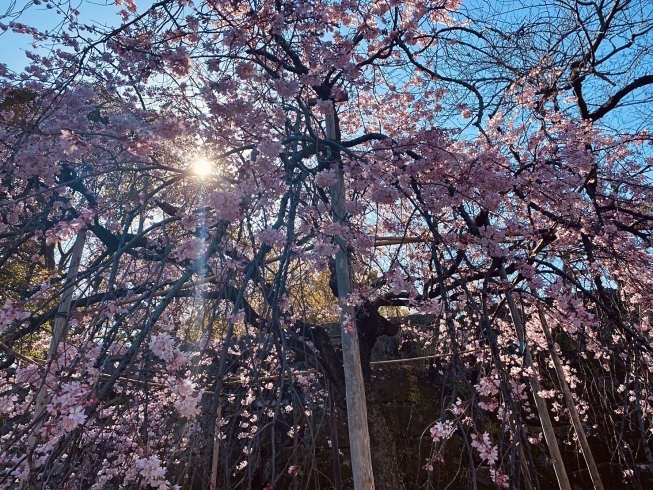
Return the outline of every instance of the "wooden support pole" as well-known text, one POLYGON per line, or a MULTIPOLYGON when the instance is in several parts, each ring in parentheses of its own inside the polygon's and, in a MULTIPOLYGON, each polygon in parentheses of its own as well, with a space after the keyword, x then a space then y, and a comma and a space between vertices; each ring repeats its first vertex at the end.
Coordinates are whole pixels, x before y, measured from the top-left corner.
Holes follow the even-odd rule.
POLYGON ((597 467, 574 401, 568 384, 565 377, 562 363, 556 351, 552 336, 544 314, 539 308, 538 313, 541 325, 546 337, 549 350, 559 381, 565 402, 569 411, 575 431, 577 436, 595 489, 600 490, 604 489, 597 467))
MULTIPOLYGON (((372 466, 365 391, 360 356, 358 333, 355 320, 355 308, 347 303, 347 298, 352 289, 348 248, 342 236, 335 237, 338 248, 335 259, 335 265, 341 316, 343 362, 345 381, 351 463, 355 490, 371 490, 375 489, 372 466)), ((334 158, 333 168, 336 173, 336 182, 330 187, 331 210, 334 223, 345 226, 344 198, 345 194, 343 170, 338 158, 334 158)), ((336 141, 337 137, 334 113, 326 115, 326 138, 336 141)))
MULTIPOLYGON (((507 290, 505 296, 513 319, 520 348, 523 350, 524 362, 524 366, 532 373, 528 378, 536 405, 538 414, 542 427, 545 441, 554 464, 554 469, 558 482, 560 490, 571 490, 570 483, 555 435, 546 403, 544 399, 539 396, 541 389, 537 372, 535 368, 527 341, 524 327, 521 320, 521 316, 517 308, 510 290, 507 290)), ((501 277, 504 281, 508 281, 505 269, 502 264, 500 271, 501 277)))
MULTIPOLYGON (((44 378, 36 398, 33 420, 33 426, 28 441, 28 446, 30 452, 36 447, 46 408, 50 400, 48 392, 47 379, 51 365, 57 356, 59 344, 65 341, 68 327, 68 319, 71 307, 73 292, 76 285, 76 280, 86 239, 86 230, 84 229, 78 232, 71 254, 71 262, 68 270, 61 302, 56 315, 51 341, 44 374, 44 378)), ((21 480, 20 489, 28 488, 29 483, 21 480)))

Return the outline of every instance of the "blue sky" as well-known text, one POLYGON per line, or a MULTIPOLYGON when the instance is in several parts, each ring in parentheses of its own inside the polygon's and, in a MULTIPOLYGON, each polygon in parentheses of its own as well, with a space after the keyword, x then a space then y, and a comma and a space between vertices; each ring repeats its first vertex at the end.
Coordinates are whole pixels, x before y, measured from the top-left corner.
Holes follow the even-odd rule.
MULTIPOLYGON (((34 5, 31 0, 0 0, 0 23, 7 25, 13 21, 22 23, 43 30, 51 31, 61 27, 62 16, 52 9, 48 9, 43 5, 34 5)), ((60 2, 80 11, 80 22, 107 25, 117 25, 122 21, 117 13, 120 8, 115 6, 113 0, 65 0, 60 2)), ((8 30, 0 34, 0 62, 5 64, 14 71, 21 71, 30 62, 25 55, 25 50, 35 51, 32 45, 33 39, 30 35, 22 34, 17 34, 8 30)))
MULTIPOLYGON (((0 0, 0 23, 7 25, 13 20, 43 30, 51 31, 62 27, 62 15, 55 10, 46 8, 43 0, 0 0), (34 1, 41 4, 35 6, 34 1)), ((528 19, 532 13, 529 9, 540 3, 546 5, 548 0, 524 0, 518 3, 510 1, 464 0, 465 8, 480 14, 484 8, 495 12, 495 20, 508 28, 513 18, 515 25, 521 24, 521 18, 528 19)), ((79 18, 80 23, 108 26, 117 26, 123 21, 117 12, 124 7, 117 7, 114 0, 50 0, 70 8, 77 9, 81 14, 79 18)), ((21 72, 29 62, 25 54, 26 50, 34 50, 32 37, 25 34, 16 34, 8 30, 4 33, 0 29, 0 61, 16 72, 21 72)), ((634 131, 650 124, 650 104, 639 104, 629 108, 624 100, 624 108, 613 112, 602 120, 603 124, 622 129, 627 127, 634 131)), ((587 97, 601 104, 626 81, 617 76, 615 83, 594 77, 585 84, 584 91, 587 97)), ((635 75, 635 68, 644 73, 650 71, 646 68, 652 61, 650 51, 640 48, 644 58, 630 60, 634 66, 624 65, 631 78, 635 75)), ((629 100, 653 100, 650 90, 646 88, 633 93, 629 100)), ((653 13, 653 2, 643 3, 646 10, 640 14, 642 19, 650 18, 653 13)), ((141 11, 149 7, 155 0, 135 0, 141 11)), ((455 117, 453 127, 465 127, 470 121, 455 117)), ((615 73, 625 68, 619 64, 605 68, 615 73)), ((457 76, 454 66, 452 72, 447 72, 446 67, 441 67, 445 75, 457 76)), ((651 43, 651 36, 640 39, 644 45, 651 43)), ((615 42, 623 44, 629 41, 625 38, 617 38, 615 42)), ((47 54, 47 44, 40 48, 42 54, 47 54)), ((608 50, 612 49, 611 45, 605 43, 608 50)), ((543 11, 536 8, 535 13, 543 11)), ((624 51, 620 59, 628 52, 624 51)))

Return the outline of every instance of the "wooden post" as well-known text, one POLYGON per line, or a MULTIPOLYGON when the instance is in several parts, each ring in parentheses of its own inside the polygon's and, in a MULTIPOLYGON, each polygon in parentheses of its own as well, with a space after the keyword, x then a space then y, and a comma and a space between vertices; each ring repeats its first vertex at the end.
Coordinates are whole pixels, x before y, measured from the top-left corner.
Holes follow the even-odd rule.
POLYGON ((539 308, 538 313, 541 324, 546 337, 549 349, 560 384, 564 399, 570 414, 574 428, 576 433, 595 489, 600 490, 604 489, 596 464, 576 407, 568 384, 565 377, 561 361, 556 351, 552 336, 544 314, 539 308))
MULTIPOLYGON (((44 367, 44 378, 36 398, 33 420, 34 425, 30 434, 28 441, 28 445, 30 453, 36 447, 46 407, 50 400, 48 394, 47 377, 52 364, 57 355, 59 343, 65 341, 68 324, 68 318, 72 301, 72 297, 81 260, 82 253, 86 239, 86 230, 84 229, 78 232, 71 254, 71 262, 68 270, 61 302, 56 315, 47 361, 44 367)), ((21 489, 28 487, 28 482, 21 481, 20 486, 21 489)))
MULTIPOLYGON (((346 393, 349 438, 350 442, 351 462, 355 490, 374 490, 374 481, 372 467, 365 392, 360 355, 358 334, 355 319, 355 308, 347 303, 347 298, 352 289, 350 272, 348 247, 343 238, 339 236, 335 238, 338 249, 335 259, 335 264, 339 301, 341 312, 342 346, 346 393)), ((336 173, 336 182, 330 187, 331 210, 334 223, 345 225, 344 199, 345 195, 343 170, 340 161, 336 158, 332 168, 336 173)), ((335 123, 335 106, 334 113, 326 115, 326 137, 334 141, 338 141, 335 123)), ((331 155, 335 153, 332 148, 331 155)))
MULTIPOLYGON (((519 312, 516 307, 511 291, 506 291, 506 299, 513 319, 520 348, 523 349, 524 363, 525 367, 531 371, 532 375, 528 376, 529 381, 542 427, 545 441, 554 464, 554 470, 561 490, 571 490, 571 486, 557 442, 546 403, 544 399, 539 396, 541 389, 537 372, 534 365, 519 312)), ((500 271, 501 277, 504 281, 508 281, 504 266, 502 265, 500 271)))

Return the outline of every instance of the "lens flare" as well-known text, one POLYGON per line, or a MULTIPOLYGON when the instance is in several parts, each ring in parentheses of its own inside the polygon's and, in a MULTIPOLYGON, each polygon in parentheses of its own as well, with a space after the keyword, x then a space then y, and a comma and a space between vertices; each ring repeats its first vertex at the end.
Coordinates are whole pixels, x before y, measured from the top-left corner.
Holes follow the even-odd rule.
POLYGON ((193 162, 191 167, 194 174, 202 178, 204 178, 210 175, 214 172, 214 166, 212 162, 205 158, 199 158, 193 162))

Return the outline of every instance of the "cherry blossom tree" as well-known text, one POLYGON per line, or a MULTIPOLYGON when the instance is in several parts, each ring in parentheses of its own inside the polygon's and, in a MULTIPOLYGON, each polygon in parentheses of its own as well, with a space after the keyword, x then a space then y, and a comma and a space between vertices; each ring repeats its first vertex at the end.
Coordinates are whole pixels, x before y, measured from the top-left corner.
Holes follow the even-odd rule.
POLYGON ((512 12, 500 2, 483 7, 458 1, 292 1, 162 0, 146 4, 117 0, 118 22, 110 27, 80 22, 80 11, 56 0, 31 1, 31 8, 47 8, 61 17, 61 28, 47 33, 23 24, 8 11, 0 27, 30 36, 41 48, 29 53, 30 65, 20 74, 0 64, 0 242, 0 368, 0 488, 347 488, 401 489, 413 484, 434 489, 446 462, 456 459, 461 486, 542 489, 535 454, 543 446, 560 488, 571 488, 560 447, 565 440, 552 424, 568 421, 570 445, 579 444, 595 489, 609 479, 644 489, 653 476, 650 313, 653 307, 651 136, 645 129, 651 114, 651 16, 646 1, 525 3, 512 12), (375 391, 372 352, 380 337, 411 335, 420 343, 432 380, 443 392, 439 418, 421 421, 420 464, 408 474, 402 470, 391 420, 375 391), (353 413, 352 403, 361 407, 370 434, 350 433, 349 445, 371 445, 372 484, 367 461, 339 452, 337 425, 353 413), (362 379, 353 399, 346 355, 353 345, 362 379), (598 469, 587 437, 609 448, 613 461, 598 469), (306 299, 320 289, 321 301, 306 299))

